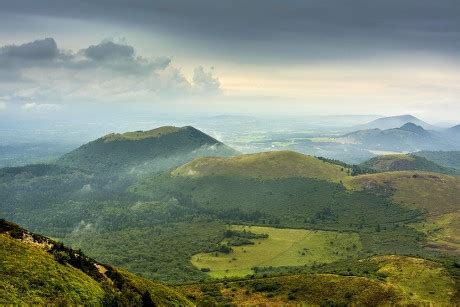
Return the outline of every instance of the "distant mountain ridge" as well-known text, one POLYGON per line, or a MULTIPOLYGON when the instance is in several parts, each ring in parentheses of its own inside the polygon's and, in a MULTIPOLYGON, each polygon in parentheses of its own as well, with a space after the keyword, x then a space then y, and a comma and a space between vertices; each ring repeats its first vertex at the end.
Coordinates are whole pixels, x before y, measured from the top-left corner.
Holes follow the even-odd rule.
POLYGON ((377 129, 385 130, 395 128, 401 127, 407 123, 412 123, 423 128, 427 130, 435 130, 436 127, 412 115, 406 114, 408 115, 402 115, 386 117, 379 118, 366 124, 362 125, 354 126, 353 128, 354 130, 377 129))
POLYGON ((112 133, 88 143, 65 155, 58 160, 58 164, 75 167, 85 170, 99 172, 121 171, 134 172, 159 171, 185 163, 199 156, 228 156, 237 154, 236 151, 201 131, 190 126, 182 127, 166 126, 147 131, 137 131, 120 134, 112 133))
POLYGON ((441 132, 427 130, 420 126, 413 123, 406 123, 398 128, 394 128, 383 130, 378 128, 361 130, 349 133, 339 138, 339 141, 347 143, 355 144, 370 150, 394 151, 401 152, 412 152, 424 150, 452 150, 460 147, 460 145, 441 132))

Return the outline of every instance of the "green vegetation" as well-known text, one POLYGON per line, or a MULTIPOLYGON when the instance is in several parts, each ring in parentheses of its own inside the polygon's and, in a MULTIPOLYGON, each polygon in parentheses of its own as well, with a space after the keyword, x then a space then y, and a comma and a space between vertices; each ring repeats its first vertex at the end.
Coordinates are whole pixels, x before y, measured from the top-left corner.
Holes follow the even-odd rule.
POLYGON ((349 182, 351 186, 362 190, 383 189, 391 190, 393 200, 398 203, 411 208, 426 210, 429 215, 438 215, 459 210, 459 206, 458 199, 460 199, 460 178, 435 173, 402 171, 400 172, 393 172, 365 175, 357 177, 353 177, 349 182))
POLYGON ((167 199, 173 197, 179 200, 182 205, 188 208, 199 208, 205 212, 212 212, 218 217, 235 222, 240 221, 250 224, 277 226, 296 228, 312 228, 316 229, 358 231, 367 228, 375 229, 377 224, 385 225, 417 219, 420 213, 391 203, 385 195, 372 194, 365 191, 349 191, 343 185, 326 181, 304 178, 286 178, 267 180, 237 177, 189 177, 161 175, 149 178, 134 186, 129 190, 145 197, 160 197, 167 199))
POLYGON ((379 172, 412 170, 434 172, 435 172, 453 175, 457 172, 453 169, 450 169, 436 164, 436 163, 430 161, 425 158, 410 154, 392 154, 390 155, 384 155, 375 157, 359 165, 363 169, 368 169, 379 172))
POLYGON ((303 155, 299 153, 288 151, 273 151, 239 156, 227 158, 207 157, 199 158, 178 168, 171 173, 175 176, 201 177, 210 176, 235 176, 248 178, 267 179, 295 177, 313 178, 338 182, 345 178, 350 171, 345 167, 329 163, 314 157, 303 155))
MULTIPOLYGON (((420 289, 407 290, 388 275, 379 272, 384 262, 365 260, 376 255, 383 256, 391 254, 418 256, 442 263, 458 279, 458 242, 459 178, 436 173, 414 172, 391 172, 363 175, 368 169, 325 158, 316 158, 286 151, 245 155, 227 158, 199 157, 205 155, 232 155, 234 151, 195 129, 167 127, 158 130, 111 135, 88 144, 67 155, 55 165, 34 165, 0 170, 1 216, 27 225, 30 229, 60 239, 73 249, 65 248, 59 244, 44 253, 61 266, 75 270, 89 277, 88 282, 102 289, 103 302, 139 302, 152 300, 161 305, 166 301, 185 302, 175 292, 155 283, 151 284, 127 271, 168 283, 201 282, 206 289, 196 296, 195 302, 227 302, 248 299, 253 302, 264 302, 359 303, 374 299, 387 303, 429 301, 428 297, 422 294, 408 298, 409 292, 422 293, 420 289), (235 286, 228 288, 212 282, 213 277, 233 276, 225 280, 235 286), (277 288, 270 282, 278 278, 289 283, 277 288), (249 274, 249 280, 233 281, 249 274), (306 290, 297 289, 296 279, 306 290), (312 293, 307 289, 316 289, 324 294, 312 293), (97 261, 124 268, 116 269, 97 261), (77 250, 82 249, 96 261, 77 250), (367 286, 373 293, 362 291, 367 286), (265 280, 264 276, 279 276, 265 280)), ((68 296, 68 302, 83 302, 79 296, 68 296)), ((433 273, 443 286, 447 279, 433 273)), ((94 289, 83 282, 77 286, 94 289)), ((81 294, 88 290, 69 290, 81 294)))
POLYGON ((171 223, 148 227, 131 227, 113 231, 83 231, 74 233, 66 237, 65 241, 70 243, 74 246, 82 249, 101 261, 125 268, 130 271, 151 279, 173 282, 181 282, 207 279, 206 274, 192 266, 189 260, 193 255, 201 251, 211 249, 224 238, 225 227, 222 223, 198 219, 190 222, 171 223))
POLYGON ((0 274, 2 277, 0 281, 0 304, 19 304, 23 303, 32 304, 66 303, 81 304, 97 304, 102 302, 104 297, 104 292, 100 284, 85 273, 70 266, 61 264, 50 254, 39 248, 31 247, 4 234, 0 234, 0 256, 2 263, 0 267, 0 274))
POLYGON ((412 154, 418 156, 423 157, 437 164, 447 168, 453 168, 459 170, 460 170, 460 151, 419 151, 412 154))
POLYGON ((13 224, 0 219, 0 257, 1 261, 0 272, 0 304, 83 305, 124 305, 151 306, 156 304, 165 305, 185 305, 190 304, 184 297, 175 291, 157 283, 143 279, 134 275, 97 262, 86 256, 80 251, 70 249, 59 243, 42 236, 31 233, 13 224))
POLYGON ((379 269, 376 274, 385 277, 385 281, 389 284, 397 286, 404 294, 401 304, 434 304, 447 305, 451 304, 455 291, 455 282, 446 269, 441 265, 424 259, 391 255, 387 256, 376 257, 371 259, 379 264, 379 269))
POLYGON ((428 219, 412 225, 414 228, 428 235, 431 247, 447 251, 458 251, 460 240, 460 224, 458 220, 460 213, 459 203, 460 195, 460 179, 454 177, 436 173, 414 172, 405 171, 367 175, 356 177, 350 180, 348 184, 358 189, 370 190, 375 189, 385 189, 391 191, 393 200, 398 203, 408 208, 412 208, 425 211, 428 219))
POLYGON ((106 143, 110 142, 124 140, 129 140, 136 141, 151 138, 158 138, 170 134, 176 133, 186 128, 187 127, 182 128, 171 126, 164 126, 162 127, 147 131, 140 131, 128 132, 120 134, 116 133, 108 134, 102 138, 106 143))
MULTIPOLYGON (((206 268, 210 270, 208 274, 214 277, 243 276, 253 274, 257 267, 268 267, 313 265, 337 261, 342 258, 354 256, 362 249, 358 234, 323 231, 316 231, 297 229, 281 229, 268 227, 246 226, 233 226, 229 229, 236 231, 247 231, 251 233, 268 235, 268 238, 258 238, 251 240, 249 244, 232 247, 232 251, 228 253, 217 252, 196 254, 192 258, 192 263, 200 269, 206 268)), ((228 243, 228 238, 221 243, 228 243)))
POLYGON ((216 156, 227 156, 236 154, 237 152, 213 138, 190 126, 180 128, 167 126, 144 132, 140 131, 121 134, 110 134, 84 145, 65 155, 56 162, 62 165, 76 167, 97 174, 103 173, 111 175, 115 172, 122 171, 124 176, 157 172, 177 166, 203 155, 216 156))
POLYGON ((400 297, 397 289, 382 282, 360 277, 342 276, 326 274, 307 274, 305 275, 296 275, 240 281, 198 285, 186 285, 179 288, 191 299, 199 305, 212 304, 261 305, 269 304, 284 305, 288 304, 297 305, 375 305, 377 302, 382 305, 394 304, 398 302, 400 297))
POLYGON ((455 290, 455 280, 443 266, 437 263, 419 258, 390 255, 358 260, 345 260, 345 265, 352 265, 348 270, 336 272, 342 275, 319 273, 344 262, 340 261, 331 265, 318 266, 316 274, 283 273, 288 275, 273 277, 265 277, 259 276, 248 279, 236 279, 213 283, 184 285, 179 287, 191 300, 199 304, 213 304, 218 303, 254 305, 259 304, 274 303, 282 305, 289 304, 346 305, 350 304, 363 305, 408 305, 450 305, 456 303, 455 290), (353 276, 355 267, 363 269, 357 276, 353 276))

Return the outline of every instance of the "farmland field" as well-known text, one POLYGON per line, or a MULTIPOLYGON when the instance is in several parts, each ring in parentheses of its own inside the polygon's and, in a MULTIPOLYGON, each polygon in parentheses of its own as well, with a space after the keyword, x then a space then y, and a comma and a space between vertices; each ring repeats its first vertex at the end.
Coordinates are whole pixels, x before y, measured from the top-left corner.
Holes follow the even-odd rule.
POLYGON ((231 226, 230 230, 243 231, 249 231, 256 234, 267 234, 269 238, 253 239, 253 245, 234 246, 232 252, 227 254, 218 252, 196 254, 192 258, 192 264, 201 269, 210 270, 209 275, 216 278, 235 276, 244 276, 254 273, 254 267, 268 267, 312 265, 322 263, 330 263, 344 258, 351 257, 362 249, 358 234, 351 233, 343 233, 328 231, 307 230, 299 229, 282 229, 269 227, 249 226, 231 226))

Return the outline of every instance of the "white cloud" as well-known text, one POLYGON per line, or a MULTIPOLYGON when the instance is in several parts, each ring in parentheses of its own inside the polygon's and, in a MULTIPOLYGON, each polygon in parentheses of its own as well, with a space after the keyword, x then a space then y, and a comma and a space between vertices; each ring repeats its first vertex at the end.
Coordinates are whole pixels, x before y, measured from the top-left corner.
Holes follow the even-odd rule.
POLYGON ((0 111, 6 109, 7 107, 7 106, 6 102, 4 102, 0 101, 0 111))
POLYGON ((194 69, 193 80, 193 84, 196 91, 200 93, 220 93, 220 83, 218 79, 212 75, 213 69, 212 67, 208 72, 201 66, 194 69))

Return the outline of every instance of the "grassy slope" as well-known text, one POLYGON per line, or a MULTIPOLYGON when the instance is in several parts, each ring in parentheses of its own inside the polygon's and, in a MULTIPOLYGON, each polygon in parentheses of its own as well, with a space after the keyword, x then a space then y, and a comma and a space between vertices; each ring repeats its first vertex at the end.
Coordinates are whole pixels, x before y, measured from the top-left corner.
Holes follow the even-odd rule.
POLYGON ((192 300, 198 303, 209 302, 214 302, 240 304, 276 304, 283 305, 316 304, 341 305, 345 304, 364 305, 391 305, 395 304, 432 305, 450 305, 455 303, 455 283, 453 278, 442 265, 419 258, 389 255, 362 260, 362 262, 376 265, 375 272, 367 272, 366 277, 336 275, 332 274, 303 274, 247 280, 220 282, 208 284, 201 284, 184 285, 179 288, 192 300))
POLYGON ((440 215, 456 211, 460 209, 460 179, 451 176, 435 173, 412 171, 402 171, 398 172, 390 172, 357 176, 350 179, 348 183, 354 188, 363 189, 371 189, 376 187, 391 188, 395 189, 393 195, 393 199, 399 203, 409 207, 425 210, 432 216, 440 215))
POLYGON ((447 304, 452 303, 452 299, 455 292, 455 282, 446 269, 440 264, 419 258, 396 256, 392 255, 388 256, 375 257, 372 260, 378 263, 380 268, 377 273, 386 277, 386 282, 397 286, 403 291, 404 295, 403 299, 401 303, 406 304, 418 304, 422 303, 427 304, 431 303, 442 304, 447 304))
POLYGON ((376 281, 361 277, 343 276, 328 274, 308 274, 306 275, 296 275, 223 283, 219 283, 204 285, 189 285, 180 287, 188 297, 199 304, 207 303, 230 303, 242 305, 283 305, 290 304, 297 306, 304 304, 313 305, 340 305, 351 304, 358 305, 393 304, 400 300, 400 294, 397 289, 382 282, 376 281))
POLYGON ((437 164, 422 157, 417 156, 410 154, 393 154, 389 155, 383 155, 375 157, 359 165, 363 168, 381 172, 392 171, 399 171, 410 170, 425 171, 443 173, 451 175, 455 173, 455 170, 444 167, 437 164))
POLYGON ((67 264, 61 264, 56 261, 53 256, 41 249, 14 239, 5 234, 0 234, 0 257, 1 261, 0 270, 0 303, 4 304, 7 303, 18 304, 22 303, 33 304, 46 304, 50 303, 63 302, 75 304, 97 304, 101 302, 104 297, 104 291, 99 283, 81 271, 67 264))
POLYGON ((324 231, 315 231, 299 229, 284 229, 268 227, 248 226, 232 226, 231 230, 246 230, 258 234, 268 234, 268 238, 264 239, 253 239, 254 245, 233 246, 233 250, 230 254, 216 253, 201 253, 193 256, 192 263, 199 268, 211 268, 209 273, 212 277, 241 276, 246 276, 254 273, 252 268, 259 267, 298 266, 332 262, 355 255, 361 248, 361 243, 357 234, 349 233, 343 233, 324 231))
POLYGON ((449 250, 458 251, 460 247, 460 179, 451 176, 435 173, 402 171, 404 172, 392 172, 358 176, 351 179, 346 184, 358 189, 372 189, 377 187, 386 188, 392 190, 394 201, 407 207, 425 210, 429 221, 415 224, 415 228, 428 234, 434 246, 449 250))
POLYGON ((422 152, 417 152, 413 153, 414 155, 423 157, 438 164, 439 165, 449 168, 454 168, 460 171, 460 151, 420 151, 422 152))
POLYGON ((97 262, 77 251, 69 249, 54 241, 42 236, 31 233, 12 223, 0 219, 0 304, 56 304, 99 305, 103 304, 112 305, 136 305, 141 306, 146 304, 169 305, 189 305, 190 302, 174 290, 156 282, 150 281, 127 272, 97 262))
POLYGON ((328 180, 338 182, 347 176, 347 170, 340 166, 325 162, 313 157, 294 152, 286 151, 273 151, 253 154, 243 155, 227 158, 211 158, 209 157, 199 158, 178 168, 172 172, 173 175, 198 177, 209 176, 237 176, 264 179, 282 178, 291 177, 302 177, 328 180))

